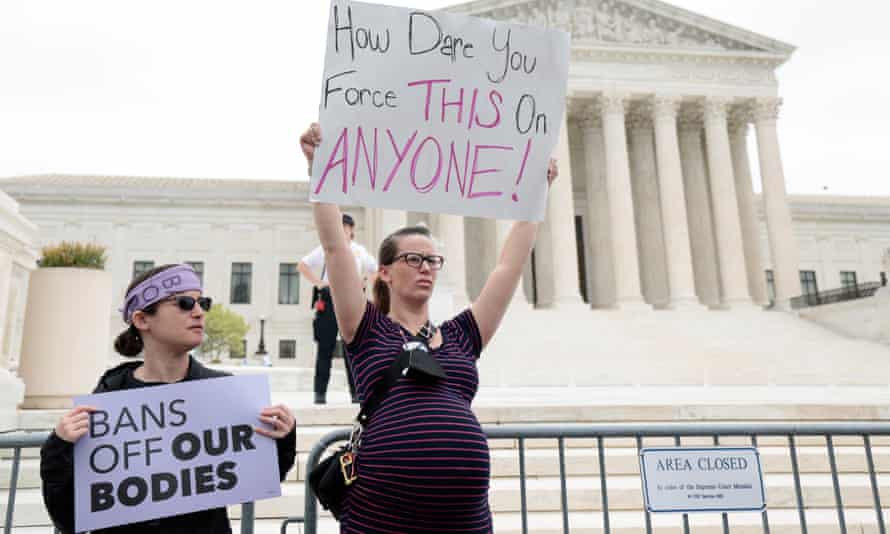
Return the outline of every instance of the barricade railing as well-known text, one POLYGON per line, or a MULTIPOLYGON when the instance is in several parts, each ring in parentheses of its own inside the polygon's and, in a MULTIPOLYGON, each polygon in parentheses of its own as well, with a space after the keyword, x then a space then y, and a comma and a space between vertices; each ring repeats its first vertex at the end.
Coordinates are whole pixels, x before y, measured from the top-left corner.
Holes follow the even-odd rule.
MULTIPOLYGON (((672 438, 675 446, 681 446, 683 438, 707 438, 716 446, 720 446, 722 438, 744 438, 754 447, 758 447, 758 437, 785 437, 790 458, 800 530, 804 534, 808 532, 797 447, 797 438, 807 436, 824 437, 828 455, 839 534, 846 534, 847 530, 833 439, 838 436, 855 436, 861 438, 866 460, 878 533, 886 534, 876 469, 872 451, 871 438, 875 436, 890 436, 890 423, 777 423, 757 424, 735 423, 593 424, 515 424, 484 426, 483 430, 490 440, 515 439, 518 456, 521 524, 523 534, 529 533, 529 515, 527 503, 526 470, 526 451, 529 440, 556 439, 558 448, 562 526, 564 534, 570 533, 566 467, 566 439, 595 439, 596 445, 601 498, 602 529, 605 534, 610 534, 609 497, 607 483, 606 440, 613 438, 634 438, 638 454, 647 438, 663 437, 672 438)), ((312 448, 306 462, 306 473, 311 472, 329 448, 349 439, 349 429, 338 429, 323 436, 312 448)), ((318 522, 318 504, 306 480, 304 509, 304 534, 317 534, 318 522)), ((653 531, 651 516, 644 506, 642 526, 647 534, 653 531)), ((770 534, 769 509, 761 513, 762 532, 770 534)), ((724 534, 730 534, 730 524, 727 513, 722 513, 722 530, 724 534)), ((689 514, 682 514, 683 534, 690 534, 689 514)))
POLYGON ((881 282, 870 282, 866 283, 852 285, 830 290, 801 295, 790 299, 791 308, 795 310, 810 307, 836 303, 870 297, 874 296, 877 291, 885 284, 881 282))
MULTIPOLYGON (((520 424, 484 426, 483 430, 490 440, 515 440, 518 457, 522 533, 528 533, 526 451, 530 440, 555 439, 558 447, 560 488, 560 503, 563 532, 570 533, 566 464, 566 439, 595 439, 600 487, 603 533, 610 534, 610 516, 607 480, 608 474, 605 451, 606 440, 614 438, 634 438, 638 452, 642 449, 646 438, 671 437, 675 445, 680 446, 683 438, 700 437, 710 438, 714 445, 721 445, 721 438, 744 437, 756 448, 759 437, 785 437, 789 452, 799 524, 802 534, 807 534, 806 506, 801 481, 797 439, 804 436, 824 438, 829 462, 838 532, 846 534, 847 530, 834 437, 853 436, 861 438, 865 456, 877 528, 879 534, 886 534, 886 530, 871 440, 874 436, 890 436, 890 423, 785 423, 763 424, 731 423, 597 424, 520 424)), ((12 449, 9 487, 3 533, 8 534, 12 532, 23 449, 40 447, 47 437, 46 432, 0 434, 0 452, 12 449)), ((286 518, 280 532, 285 533, 288 524, 303 522, 305 534, 318 534, 318 504, 306 480, 303 518, 286 518)), ((306 462, 306 474, 312 470, 331 447, 348 439, 350 430, 344 427, 326 434, 311 449, 306 462)), ((253 502, 242 504, 240 534, 253 534, 255 516, 253 502)), ((769 509, 762 512, 762 532, 770 534, 769 509)), ((649 512, 643 510, 646 534, 651 534, 653 528, 649 512)), ((729 534, 730 528, 727 514, 722 514, 723 534, 729 534)), ((688 516, 683 514, 683 534, 690 533, 688 516)))

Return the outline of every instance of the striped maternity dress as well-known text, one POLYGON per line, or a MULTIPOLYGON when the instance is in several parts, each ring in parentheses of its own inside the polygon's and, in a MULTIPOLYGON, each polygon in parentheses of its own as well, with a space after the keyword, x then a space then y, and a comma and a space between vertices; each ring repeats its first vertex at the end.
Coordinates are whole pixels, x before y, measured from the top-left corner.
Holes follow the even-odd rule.
MULTIPOLYGON (((470 406, 478 388, 477 360, 481 350, 481 340, 477 324, 469 309, 440 325, 443 344, 431 352, 449 376, 433 385, 423 385, 404 377, 390 389, 365 430, 357 458, 358 480, 349 488, 341 521, 341 534, 369 534, 392 533, 405 534, 446 533, 490 534, 492 529, 488 500, 490 461, 487 441, 470 406)), ((369 302, 355 337, 347 348, 359 397, 366 399, 400 351, 408 333, 369 302)))

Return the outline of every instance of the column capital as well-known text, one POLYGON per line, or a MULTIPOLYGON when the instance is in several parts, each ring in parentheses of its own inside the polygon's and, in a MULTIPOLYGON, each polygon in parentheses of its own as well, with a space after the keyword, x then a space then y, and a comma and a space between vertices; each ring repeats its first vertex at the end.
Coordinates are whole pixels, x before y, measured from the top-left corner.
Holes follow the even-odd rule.
POLYGON ((695 131, 703 129, 703 121, 704 117, 703 113, 703 109, 700 103, 688 103, 680 106, 678 114, 678 126, 681 131, 695 131))
POLYGON ((581 106, 576 116, 576 122, 582 131, 591 129, 602 128, 602 107, 598 99, 596 99, 581 106))
POLYGON ((681 97, 670 95, 660 95, 656 94, 651 100, 651 102, 653 113, 653 118, 657 120, 660 119, 667 118, 675 120, 680 112, 682 101, 681 97))
POLYGON ((748 127, 749 123, 753 121, 754 115, 752 102, 747 102, 742 104, 738 104, 731 107, 728 113, 728 123, 729 131, 731 136, 747 136, 748 127))
POLYGON ((732 139, 740 138, 743 140, 748 137, 749 127, 749 122, 742 122, 734 120, 730 120, 728 124, 729 134, 732 139))
POLYGON ((596 99, 600 106, 603 114, 624 114, 629 101, 630 94, 622 92, 604 92, 597 97, 596 99))
POLYGON ((704 100, 703 107, 705 118, 710 119, 726 119, 730 108, 731 100, 727 98, 719 97, 709 97, 704 100))
POLYGON ((628 126, 631 130, 646 129, 653 129, 653 108, 652 103, 648 100, 633 101, 635 102, 628 106, 627 115, 627 122, 628 126))
POLYGON ((780 109, 783 104, 783 100, 780 98, 759 98, 754 101, 753 110, 754 119, 758 122, 777 121, 780 109))

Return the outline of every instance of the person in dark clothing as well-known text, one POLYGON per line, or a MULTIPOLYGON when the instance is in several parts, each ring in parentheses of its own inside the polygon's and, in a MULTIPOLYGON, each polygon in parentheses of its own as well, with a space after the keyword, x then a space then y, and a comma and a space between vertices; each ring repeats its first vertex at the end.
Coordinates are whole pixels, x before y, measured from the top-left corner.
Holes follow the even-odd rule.
MULTIPOLYGON (((126 357, 143 354, 144 360, 124 363, 106 372, 100 379, 93 393, 101 393, 228 376, 230 374, 206 368, 189 355, 189 351, 200 345, 203 337, 204 315, 211 305, 211 299, 202 296, 200 281, 188 265, 164 265, 138 276, 130 285, 122 312, 129 326, 115 341, 115 350, 126 357), (145 292, 152 287, 165 289, 145 292)), ((90 406, 76 406, 62 417, 41 449, 40 470, 44 502, 54 525, 64 533, 74 533, 74 443, 87 433, 90 413, 97 409, 90 406)), ((97 534, 227 534, 232 532, 226 509, 222 507, 93 531, 97 534)), ((263 409, 258 419, 272 428, 255 427, 257 433, 276 440, 280 479, 283 480, 295 461, 296 434, 294 417, 286 406, 278 405, 263 409)))
MULTIPOLYGON (((328 282, 324 248, 318 246, 298 262, 298 269, 302 276, 314 284, 312 307, 315 311, 313 322, 313 332, 317 347, 314 383, 314 404, 325 404, 332 363, 332 359, 338 337, 337 322, 328 282)), ((355 242, 355 221, 349 214, 343 214, 341 219, 343 230, 349 241, 350 250, 354 258, 356 268, 361 278, 373 280, 378 268, 376 261, 363 246, 355 242)), ((347 361, 345 369, 353 402, 357 402, 353 375, 347 361)))
MULTIPOLYGON (((351 480, 343 500, 340 522, 340 534, 410 533, 415 534, 489 534, 493 532, 489 501, 490 479, 490 454, 485 434, 471 407, 479 386, 478 359, 503 319, 532 250, 537 233, 538 223, 517 220, 512 226, 501 249, 499 260, 476 300, 467 309, 437 326, 430 319, 430 302, 439 272, 446 263, 428 229, 408 226, 384 237, 378 252, 379 272, 373 288, 374 302, 366 301, 348 243, 339 229, 340 211, 337 205, 319 201, 312 204, 315 226, 325 252, 338 325, 361 399, 372 399, 373 416, 359 427, 357 450, 352 448, 351 480)), ((300 138, 302 150, 310 164, 322 139, 320 127, 314 123, 300 138)), ((551 160, 547 173, 548 184, 559 174, 555 160, 551 160)))

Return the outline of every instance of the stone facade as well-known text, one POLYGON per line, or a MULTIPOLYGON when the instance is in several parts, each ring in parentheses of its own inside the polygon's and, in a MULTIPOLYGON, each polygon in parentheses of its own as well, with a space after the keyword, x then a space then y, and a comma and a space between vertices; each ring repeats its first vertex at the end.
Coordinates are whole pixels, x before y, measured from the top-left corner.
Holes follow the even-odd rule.
MULTIPOLYGON (((765 306, 787 311, 792 297, 801 294, 801 271, 821 289, 880 279, 880 252, 890 245, 890 199, 786 196, 777 125, 781 102, 775 70, 791 58, 794 47, 654 0, 480 0, 449 8, 450 12, 562 28, 573 35, 567 108, 556 153, 561 161, 561 173, 548 198, 548 213, 513 309, 567 311, 583 319, 583 303, 595 310, 735 310, 761 314, 765 306), (750 135, 757 146, 762 195, 755 196, 748 147, 750 135)), ((314 358, 307 284, 299 285, 299 298, 282 304, 279 294, 284 273, 316 244, 305 182, 194 180, 125 177, 35 176, 7 180, 0 185, 22 203, 24 212, 41 228, 41 243, 71 239, 94 240, 110 246, 116 302, 137 267, 180 261, 202 262, 207 292, 243 315, 252 327, 245 344, 250 355, 258 344, 259 318, 266 318, 265 342, 273 356, 293 342, 296 365, 309 366, 314 358), (235 265, 250 281, 249 302, 232 304, 235 265)), ((372 251, 387 233, 409 222, 429 224, 449 258, 438 288, 437 314, 442 315, 478 295, 509 227, 507 222, 357 208, 358 239, 372 251)), ((114 332, 123 327, 115 313, 109 310, 114 332)))
MULTIPOLYGON (((109 247, 109 266, 113 276, 113 302, 118 303, 137 263, 202 262, 207 293, 244 316, 252 327, 246 338, 249 355, 255 351, 259 341, 259 317, 265 317, 265 345, 279 365, 311 366, 315 351, 311 336, 310 287, 299 280, 299 300, 292 304, 279 303, 281 264, 294 264, 316 244, 306 182, 138 178, 64 175, 22 177, 0 181, 0 187, 19 201, 22 214, 39 227, 39 245, 66 240, 94 241, 109 247), (232 263, 251 264, 251 291, 249 304, 231 304, 232 263), (292 360, 277 359, 281 342, 295 341, 296 357, 292 360)), ((882 254, 890 247, 890 198, 789 196, 794 241, 801 270, 814 271, 820 290, 841 287, 841 271, 855 272, 859 283, 880 280, 882 254)), ((502 224, 453 216, 428 216, 378 210, 348 209, 357 218, 357 240, 373 252, 385 232, 406 222, 430 224, 449 258, 439 286, 451 309, 465 305, 481 285, 473 285, 473 277, 482 278, 493 267, 494 251, 505 233, 502 224)), ((596 271, 598 263, 588 259, 608 255, 607 237, 591 237, 588 217, 598 217, 598 211, 590 208, 591 193, 596 203, 596 193, 575 188, 573 212, 579 219, 580 236, 574 230, 569 235, 573 244, 581 243, 563 255, 563 292, 578 294, 581 280, 587 280, 587 300, 602 298, 593 287, 609 287, 610 281, 596 271)), ((766 269, 772 269, 769 230, 762 195, 752 195, 751 212, 755 218, 756 249, 761 259, 756 271, 766 296, 766 269)), ((691 254, 672 261, 683 261, 688 271, 681 280, 689 309, 705 309, 695 297, 695 276, 689 273, 691 254)), ((539 269, 533 279, 536 287, 517 295, 517 303, 554 287, 539 269)), ((124 329, 116 309, 108 310, 113 334, 124 329)), ((573 306, 564 302, 538 303, 538 309, 573 306)), ((747 287, 744 294, 764 305, 769 297, 754 298, 747 287)), ((549 249, 544 232, 537 250, 549 249)), ((661 248, 668 259, 667 238, 661 248)), ((526 285, 532 286, 531 272, 526 276, 526 285)), ((635 281, 636 287, 646 287, 640 282, 642 274, 635 281)), ((801 294, 799 282, 793 295, 801 294)))
POLYGON ((23 382, 10 371, 17 366, 22 334, 29 272, 36 267, 37 254, 34 248, 38 232, 37 227, 28 221, 20 212, 18 203, 0 190, 0 432, 14 428, 17 420, 15 406, 23 399, 24 387, 23 382))
MULTIPOLYGON (((797 263, 776 128, 780 98, 775 71, 795 51, 792 46, 653 0, 481 0, 450 8, 450 12, 564 29, 572 35, 572 58, 568 84, 567 135, 561 137, 558 153, 572 154, 570 173, 575 191, 584 191, 591 207, 584 229, 601 247, 597 254, 589 254, 590 301, 595 308, 624 309, 711 307, 716 308, 748 307, 766 301, 765 286, 755 274, 758 264, 750 169, 745 141, 749 124, 755 126, 770 244, 768 260, 773 266, 777 306, 786 310, 797 289, 797 263)), ((563 268, 570 246, 542 248, 536 256, 536 272, 554 280, 539 287, 537 303, 549 305, 577 302, 574 278, 549 267, 563 268)), ((555 240, 572 234, 574 222, 565 216, 569 203, 564 199, 549 215, 544 227, 555 240)))

